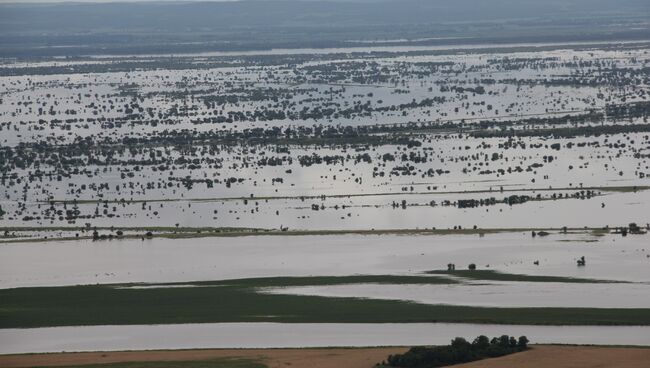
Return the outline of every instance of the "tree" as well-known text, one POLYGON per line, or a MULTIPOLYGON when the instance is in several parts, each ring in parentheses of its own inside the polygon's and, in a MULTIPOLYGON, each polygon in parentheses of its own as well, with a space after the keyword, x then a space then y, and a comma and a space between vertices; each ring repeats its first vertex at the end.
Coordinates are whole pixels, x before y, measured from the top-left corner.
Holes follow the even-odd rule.
POLYGON ((510 345, 510 339, 508 335, 501 335, 503 336, 499 337, 498 342, 499 346, 504 347, 509 347, 510 345))
POLYGON ((518 348, 522 349, 527 349, 527 345, 529 342, 529 341, 526 336, 520 336, 518 340, 518 345, 517 343, 518 348))
POLYGON ((517 347, 518 345, 518 340, 513 336, 511 336, 509 340, 509 343, 510 347, 517 347))
POLYGON ((484 335, 479 335, 481 336, 476 337, 472 343, 473 346, 477 349, 487 349, 490 345, 490 341, 488 337, 484 335))
POLYGON ((522 336, 518 339, 513 336, 504 335, 498 338, 494 338, 490 341, 488 337, 482 335, 477 337, 470 343, 462 337, 457 337, 451 341, 450 345, 445 346, 419 347, 414 347, 403 354, 390 355, 384 364, 390 367, 419 368, 425 367, 430 368, 441 367, 456 364, 475 361, 486 358, 502 356, 526 350, 528 341, 526 337, 522 336))
POLYGON ((451 342, 451 347, 455 349, 461 349, 468 348, 472 345, 470 343, 463 338, 461 337, 455 337, 451 342))

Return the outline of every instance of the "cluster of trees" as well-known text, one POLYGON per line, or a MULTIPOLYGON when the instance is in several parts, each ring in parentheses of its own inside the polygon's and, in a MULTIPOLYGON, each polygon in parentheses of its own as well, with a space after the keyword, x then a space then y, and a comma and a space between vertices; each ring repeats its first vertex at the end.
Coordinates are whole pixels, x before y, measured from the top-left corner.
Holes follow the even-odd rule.
POLYGON ((445 346, 423 347, 414 347, 405 353, 401 354, 392 355, 388 357, 387 361, 377 365, 387 367, 424 367, 431 368, 463 363, 470 362, 482 359, 502 356, 522 351, 527 349, 529 340, 524 336, 519 337, 518 339, 513 336, 503 335, 500 337, 495 337, 490 340, 487 336, 481 335, 474 339, 471 343, 463 338, 458 337, 452 340, 450 345, 445 346))
MULTIPOLYGON (((527 202, 533 198, 527 195, 513 195, 506 197, 502 200, 497 200, 496 198, 492 197, 484 199, 465 199, 457 201, 457 207, 462 209, 463 208, 473 208, 482 206, 486 206, 495 205, 498 203, 502 203, 507 204, 511 206, 515 204, 522 204, 527 202)), ((541 195, 538 195, 537 199, 540 200, 541 199, 541 195)))

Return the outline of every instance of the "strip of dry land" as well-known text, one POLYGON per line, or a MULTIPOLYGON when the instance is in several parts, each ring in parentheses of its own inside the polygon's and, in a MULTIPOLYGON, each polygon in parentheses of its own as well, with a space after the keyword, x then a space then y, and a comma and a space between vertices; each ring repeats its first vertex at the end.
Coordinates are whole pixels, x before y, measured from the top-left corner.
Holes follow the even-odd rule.
MULTIPOLYGON (((391 354, 402 353, 408 348, 400 347, 385 347, 381 348, 334 348, 312 349, 230 349, 106 352, 70 353, 10 355, 0 356, 0 367, 12 368, 27 367, 80 367, 98 364, 115 364, 131 362, 170 362, 169 368, 178 362, 205 361, 220 359, 242 359, 259 363, 269 368, 292 367, 335 368, 370 368, 391 354)), ((634 347, 568 346, 544 345, 535 345, 527 351, 502 357, 454 366, 460 368, 508 368, 512 367, 529 368, 588 368, 607 367, 630 368, 647 368, 650 361, 650 348, 634 347)))

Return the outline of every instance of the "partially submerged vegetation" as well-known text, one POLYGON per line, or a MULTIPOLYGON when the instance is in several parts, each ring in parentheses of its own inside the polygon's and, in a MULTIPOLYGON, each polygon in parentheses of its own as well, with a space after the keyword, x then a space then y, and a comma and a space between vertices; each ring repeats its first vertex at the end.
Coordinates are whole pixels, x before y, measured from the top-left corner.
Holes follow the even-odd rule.
MULTIPOLYGON (((611 232, 619 232, 624 227, 572 228, 468 228, 457 227, 445 229, 428 228, 418 229, 362 229, 340 230, 296 230, 284 228, 280 229, 201 227, 197 228, 187 227, 91 227, 67 227, 0 227, 0 243, 29 243, 33 242, 89 240, 98 241, 115 241, 131 239, 150 240, 155 238, 174 239, 206 238, 213 237, 272 236, 320 236, 343 235, 429 235, 433 236, 458 235, 475 235, 482 236, 501 233, 529 233, 533 232, 547 234, 555 233, 560 234, 584 234, 598 237, 611 232)), ((567 241, 565 238, 558 241, 567 241)), ((587 241, 593 241, 598 239, 591 239, 587 241)))
POLYGON ((431 236, 462 235, 477 235, 481 237, 491 234, 508 233, 530 233, 541 236, 548 236, 552 234, 569 235, 584 234, 593 237, 589 239, 571 239, 561 238, 556 241, 569 242, 597 242, 598 238, 610 233, 624 236, 630 235, 642 235, 647 234, 647 227, 642 228, 632 222, 629 226, 617 226, 569 228, 570 227, 554 228, 463 228, 457 225, 453 228, 441 229, 432 228, 398 229, 361 229, 339 230, 297 230, 285 228, 275 229, 252 228, 210 227, 170 227, 162 226, 140 227, 73 227, 69 226, 55 227, 0 227, 0 243, 26 243, 56 241, 68 241, 91 240, 100 242, 136 239, 144 241, 156 238, 169 239, 181 239, 223 237, 266 236, 321 236, 344 235, 427 235, 431 236))
MULTIPOLYGON (((0 272, 0 328, 248 322, 307 323, 461 323, 650 326, 643 271, 650 257, 643 243, 650 226, 647 216, 650 190, 650 54, 648 8, 642 0, 601 1, 575 0, 540 5, 534 0, 430 2, 365 1, 330 4, 325 1, 248 1, 164 4, 0 5, 0 55, 0 253, 9 271, 0 272), (604 279, 500 273, 492 270, 559 270, 562 275, 598 275, 604 279), (466 271, 449 262, 447 270, 423 271, 449 261, 467 263, 466 271), (179 283, 174 280, 234 277, 239 279, 179 283), (327 275, 367 272, 350 276, 300 276, 321 270, 327 275), (51 241, 80 241, 72 244, 15 244, 51 241), (258 238, 193 240, 197 238, 258 236, 258 238), (478 239, 502 232, 499 243, 478 239), (629 298, 604 298, 604 292, 629 298), (287 237, 330 235, 317 239, 287 237), (141 258, 125 263, 126 254, 141 258), (442 239, 425 235, 457 235, 442 239), (577 301, 571 297, 588 289, 577 301)), ((423 368, 459 363, 526 350, 528 338, 454 339, 449 347, 416 348, 389 358, 385 366, 423 368)), ((211 360, 119 364, 134 368, 189 367, 262 368, 259 360, 211 360)))
MULTIPOLYGON (((545 55, 542 48, 473 51, 461 57, 458 50, 404 50, 391 52, 252 55, 222 55, 167 57, 88 59, 11 63, 0 68, 0 78, 7 91, 1 98, 0 194, 6 202, 0 210, 0 220, 9 225, 56 226, 111 226, 162 224, 183 226, 313 228, 326 221, 347 229, 369 207, 375 212, 430 209, 469 212, 474 219, 485 210, 499 213, 513 206, 530 208, 542 201, 548 206, 564 206, 564 202, 600 202, 604 217, 612 195, 646 191, 650 105, 647 100, 646 43, 587 47, 574 46, 545 55), (69 83, 70 73, 80 82, 69 83)), ((486 227, 480 221, 452 225, 486 227)))
POLYGON ((477 270, 437 270, 425 272, 427 274, 452 276, 466 279, 490 281, 503 281, 526 282, 544 282, 567 283, 620 283, 620 281, 589 279, 569 277, 551 276, 543 276, 505 273, 493 270, 477 270))
POLYGON ((128 284, 0 289, 0 328, 17 328, 63 326, 237 322, 336 323, 393 323, 438 322, 552 325, 650 325, 650 309, 549 308, 489 308, 447 305, 432 305, 390 300, 266 294, 258 292, 259 288, 313 285, 343 285, 351 283, 431 283, 435 284, 454 283, 458 281, 435 276, 349 276, 351 277, 277 278, 232 280, 178 284, 128 284))

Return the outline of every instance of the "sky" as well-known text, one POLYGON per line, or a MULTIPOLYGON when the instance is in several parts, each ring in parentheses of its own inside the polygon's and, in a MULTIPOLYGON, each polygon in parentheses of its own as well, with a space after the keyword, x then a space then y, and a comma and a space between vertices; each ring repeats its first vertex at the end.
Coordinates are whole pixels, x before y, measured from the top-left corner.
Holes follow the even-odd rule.
POLYGON ((172 2, 191 1, 195 2, 200 1, 224 2, 231 1, 241 1, 239 0, 0 0, 0 3, 59 3, 63 2, 78 3, 82 3, 115 2, 159 2, 163 1, 172 2))

